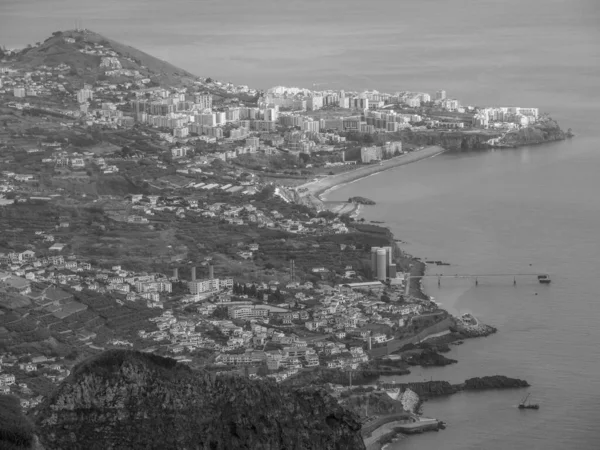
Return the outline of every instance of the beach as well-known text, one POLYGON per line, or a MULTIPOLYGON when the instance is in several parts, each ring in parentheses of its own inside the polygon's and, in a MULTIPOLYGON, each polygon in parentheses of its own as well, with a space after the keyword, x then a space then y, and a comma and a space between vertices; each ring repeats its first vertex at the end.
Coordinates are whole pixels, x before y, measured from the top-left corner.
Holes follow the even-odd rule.
POLYGON ((298 190, 304 188, 307 190, 301 193, 302 196, 309 195, 320 197, 328 191, 332 189, 351 182, 392 168, 397 167, 435 156, 446 151, 442 147, 436 146, 429 146, 419 150, 414 151, 383 161, 379 164, 375 164, 361 167, 351 171, 325 177, 316 181, 313 181, 297 187, 298 190))

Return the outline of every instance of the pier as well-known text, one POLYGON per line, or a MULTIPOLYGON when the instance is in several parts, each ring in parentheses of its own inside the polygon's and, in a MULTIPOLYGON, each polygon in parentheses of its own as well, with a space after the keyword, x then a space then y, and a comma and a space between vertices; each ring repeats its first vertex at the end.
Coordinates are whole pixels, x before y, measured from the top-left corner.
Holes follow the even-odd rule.
POLYGON ((405 295, 409 295, 410 284, 410 280, 414 278, 420 279, 423 278, 438 278, 438 286, 441 286, 441 282, 442 278, 459 278, 474 279, 476 287, 480 278, 512 278, 513 285, 517 285, 517 277, 524 278, 534 277, 540 283, 550 283, 550 276, 546 273, 497 273, 493 274, 429 274, 413 276, 406 274, 404 278, 405 280, 405 295))

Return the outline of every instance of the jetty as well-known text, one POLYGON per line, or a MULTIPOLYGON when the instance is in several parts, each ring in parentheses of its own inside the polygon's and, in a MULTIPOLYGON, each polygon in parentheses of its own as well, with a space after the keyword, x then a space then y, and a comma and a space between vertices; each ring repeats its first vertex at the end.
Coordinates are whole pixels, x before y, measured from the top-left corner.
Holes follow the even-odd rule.
POLYGON ((407 273, 404 278, 405 282, 405 295, 409 295, 410 283, 410 279, 437 278, 438 282, 438 286, 441 286, 441 282, 443 278, 452 278, 457 279, 461 278, 466 279, 474 279, 476 287, 478 284, 480 279, 491 278, 495 279, 502 278, 512 278, 513 285, 517 285, 517 278, 532 278, 539 282, 539 283, 546 284, 550 283, 550 275, 546 273, 495 273, 473 274, 437 274, 411 275, 407 273))

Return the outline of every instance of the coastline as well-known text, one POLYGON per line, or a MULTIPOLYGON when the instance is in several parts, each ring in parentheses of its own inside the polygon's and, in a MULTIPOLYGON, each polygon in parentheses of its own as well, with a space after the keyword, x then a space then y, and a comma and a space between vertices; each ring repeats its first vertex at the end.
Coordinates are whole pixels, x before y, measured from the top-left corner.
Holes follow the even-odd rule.
MULTIPOLYGON (((362 167, 353 171, 327 177, 317 181, 301 186, 309 189, 302 195, 312 195, 324 202, 324 196, 333 190, 344 185, 381 172, 393 168, 419 161, 426 158, 433 157, 446 151, 443 147, 435 146, 430 146, 412 153, 384 161, 382 165, 362 167)), ((405 253, 400 247, 400 243, 390 230, 392 246, 398 249, 403 257, 410 260, 410 274, 415 277, 410 287, 409 295, 424 300, 433 300, 425 291, 421 278, 426 274, 428 267, 424 260, 419 257, 405 253)), ((367 450, 380 450, 387 447, 392 442, 405 438, 405 434, 398 426, 401 422, 393 422, 383 424, 375 429, 368 437, 363 437, 367 450)), ((448 328, 442 332, 431 334, 432 341, 443 341, 449 338, 448 334, 452 334, 448 328)), ((362 205, 356 203, 348 213, 356 220, 362 209, 362 205)), ((435 430, 443 429, 437 420, 431 418, 435 423, 435 430)), ((389 229, 385 224, 379 224, 381 226, 389 229)), ((418 403, 422 403, 425 399, 421 398, 418 403)), ((341 212, 339 207, 333 208, 341 212)), ((444 308, 440 304, 440 309, 444 308)))
POLYGON ((329 176, 312 182, 307 183, 297 187, 307 189, 301 196, 312 195, 322 200, 324 196, 330 191, 343 185, 389 169, 397 167, 415 162, 438 155, 446 151, 445 149, 439 146, 429 146, 419 150, 415 151, 386 160, 378 164, 361 167, 351 171, 329 176))

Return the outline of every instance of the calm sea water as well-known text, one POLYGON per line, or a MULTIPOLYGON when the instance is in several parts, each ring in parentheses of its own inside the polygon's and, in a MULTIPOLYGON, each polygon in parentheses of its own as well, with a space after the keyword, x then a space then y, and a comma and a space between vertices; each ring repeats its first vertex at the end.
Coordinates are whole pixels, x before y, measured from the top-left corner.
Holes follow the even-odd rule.
POLYGON ((415 255, 449 261, 454 265, 444 270, 454 273, 549 271, 553 276, 552 286, 542 286, 531 281, 481 280, 477 288, 469 281, 426 282, 426 290, 454 313, 471 312, 500 330, 496 336, 466 342, 449 354, 461 362, 449 367, 415 371, 409 378, 460 381, 473 376, 500 374, 528 379, 534 400, 542 404, 539 411, 520 411, 515 408, 524 391, 465 393, 426 403, 424 412, 449 422, 446 431, 407 438, 395 447, 406 449, 600 449, 600 308, 598 259, 600 252, 598 229, 600 222, 600 107, 600 3, 596 0, 411 0, 303 0, 205 1, 170 0, 90 1, 74 0, 3 0, 0 4, 0 45, 19 46, 45 39, 54 30, 72 28, 77 17, 85 27, 153 54, 200 75, 260 88, 281 85, 328 88, 433 91, 442 87, 465 104, 538 106, 578 133, 575 140, 532 148, 442 156, 382 173, 333 191, 331 199, 364 195, 377 201, 377 205, 365 210, 366 219, 384 220, 415 255))
POLYGON ((443 368, 418 369, 402 380, 442 379, 457 383, 469 377, 500 374, 527 379, 532 386, 529 391, 542 408, 538 411, 518 411, 516 406, 523 395, 523 390, 462 394, 426 403, 423 412, 448 422, 449 428, 444 432, 412 437, 397 445, 400 449, 505 449, 516 445, 539 449, 594 449, 600 447, 600 431, 597 424, 600 419, 600 299, 598 295, 598 225, 600 218, 599 178, 600 162, 600 139, 582 135, 573 141, 539 147, 456 155, 447 154, 373 176, 333 191, 329 199, 344 199, 354 195, 364 195, 377 201, 377 205, 364 210, 366 218, 386 221, 398 238, 409 241, 406 250, 420 256, 452 262, 452 267, 431 268, 430 273, 462 274, 549 272, 554 280, 550 286, 543 286, 531 279, 518 279, 516 288, 512 279, 480 279, 477 287, 472 280, 444 279, 439 289, 435 278, 425 284, 426 291, 453 313, 471 312, 484 321, 498 327, 499 333, 491 337, 467 341, 449 353, 460 363, 443 368))

